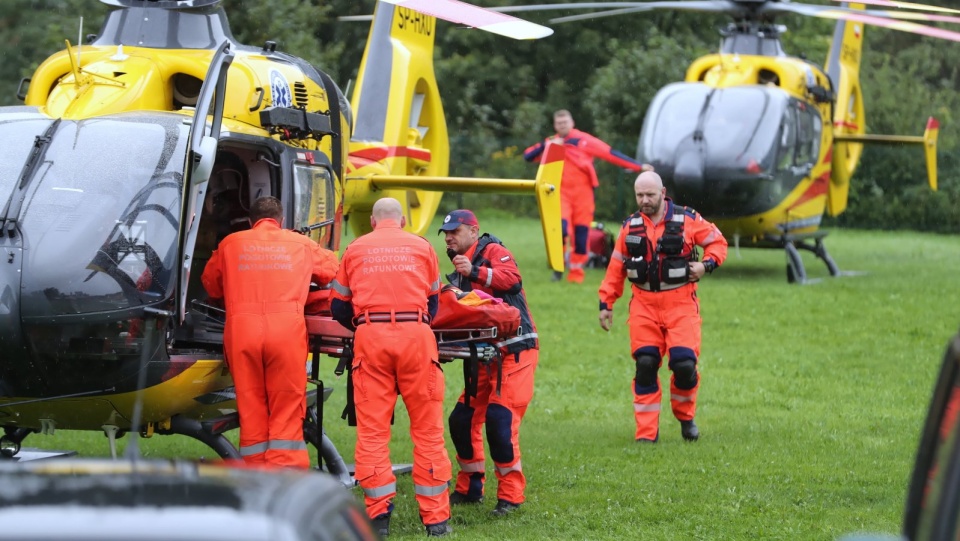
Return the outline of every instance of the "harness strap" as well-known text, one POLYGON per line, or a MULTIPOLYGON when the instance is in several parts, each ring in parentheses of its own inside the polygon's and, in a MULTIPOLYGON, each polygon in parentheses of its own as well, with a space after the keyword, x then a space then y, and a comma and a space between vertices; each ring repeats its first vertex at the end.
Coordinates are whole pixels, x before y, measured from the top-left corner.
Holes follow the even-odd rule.
POLYGON ((345 344, 338 366, 335 370, 335 374, 339 376, 346 370, 348 375, 347 377, 346 404, 341 415, 341 419, 346 419, 349 426, 357 426, 356 411, 356 406, 354 396, 354 392, 352 368, 352 362, 354 355, 352 348, 349 344, 345 344))
POLYGON ((479 366, 479 359, 478 350, 475 342, 469 342, 468 344, 470 351, 470 357, 463 362, 464 384, 464 407, 470 407, 470 399, 476 397, 478 392, 479 366))

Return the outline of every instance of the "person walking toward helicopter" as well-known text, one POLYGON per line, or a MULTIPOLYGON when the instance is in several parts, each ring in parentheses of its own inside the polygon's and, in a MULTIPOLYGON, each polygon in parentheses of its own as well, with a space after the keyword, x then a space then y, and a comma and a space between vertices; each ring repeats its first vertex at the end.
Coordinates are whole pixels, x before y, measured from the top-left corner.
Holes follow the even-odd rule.
POLYGON ((303 422, 306 412, 306 363, 308 346, 304 309, 311 281, 325 285, 333 280, 338 268, 336 255, 304 236, 282 228, 284 207, 276 197, 262 197, 255 201, 249 214, 254 228, 228 235, 213 253, 203 272, 201 280, 211 299, 223 299, 226 311, 224 338, 224 353, 235 385, 240 425, 240 452, 246 464, 309 468, 310 461, 303 435, 303 422))
POLYGON ((701 320, 697 292, 697 282, 720 265, 726 258, 727 242, 717 227, 689 208, 679 206, 667 197, 660 176, 653 172, 644 172, 637 177, 634 187, 639 210, 624 221, 599 292, 599 324, 607 332, 612 326, 614 304, 623 294, 624 278, 632 283, 628 322, 632 354, 636 369, 633 388, 636 429, 634 438, 639 442, 657 442, 659 437, 659 419, 662 395, 658 380, 658 372, 664 355, 668 355, 672 374, 670 386, 671 407, 681 426, 683 440, 694 441, 699 438, 699 430, 694 420, 699 382, 698 361, 701 339, 701 320), (698 262, 697 246, 705 248, 703 260, 698 262))
MULTIPOLYGON (((613 149, 606 142, 576 128, 571 113, 565 109, 554 112, 555 135, 529 147, 524 152, 524 159, 531 162, 539 158, 548 144, 564 144, 565 155, 561 184, 561 213, 564 244, 567 245, 571 231, 573 236, 573 249, 569 256, 567 281, 581 284, 585 276, 584 268, 589 258, 587 248, 590 225, 594 220, 595 200, 595 190, 600 184, 593 162, 596 157, 633 172, 652 170, 652 166, 640 163, 613 149)), ((562 273, 556 272, 553 280, 560 280, 562 273)))

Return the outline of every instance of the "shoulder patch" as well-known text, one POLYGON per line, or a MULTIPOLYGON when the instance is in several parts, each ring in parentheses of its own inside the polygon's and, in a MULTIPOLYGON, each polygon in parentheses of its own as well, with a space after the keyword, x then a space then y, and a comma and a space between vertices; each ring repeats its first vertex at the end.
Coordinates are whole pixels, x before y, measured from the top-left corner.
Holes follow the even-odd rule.
POLYGON ((510 260, 512 258, 508 255, 506 255, 498 259, 502 262, 506 262, 510 260))

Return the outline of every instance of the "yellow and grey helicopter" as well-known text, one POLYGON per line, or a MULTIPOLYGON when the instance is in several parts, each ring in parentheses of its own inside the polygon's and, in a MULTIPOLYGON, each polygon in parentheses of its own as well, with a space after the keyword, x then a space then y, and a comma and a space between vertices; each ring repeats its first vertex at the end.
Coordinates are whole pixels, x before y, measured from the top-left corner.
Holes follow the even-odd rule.
POLYGON ((786 249, 788 281, 804 282, 807 274, 798 250, 808 250, 824 261, 831 275, 841 274, 822 241, 827 232, 819 228, 824 214, 835 216, 846 210, 850 180, 860 160, 864 144, 922 144, 930 188, 937 188, 936 164, 937 120, 929 118, 923 136, 868 135, 860 78, 860 65, 866 24, 960 42, 960 33, 909 21, 960 22, 956 10, 889 0, 873 0, 836 7, 771 0, 677 0, 644 2, 574 2, 501 8, 507 12, 584 9, 602 10, 552 19, 551 24, 658 10, 673 10, 728 14, 733 20, 722 32, 721 52, 697 59, 689 66, 684 80, 661 88, 647 110, 638 142, 637 159, 654 165, 674 198, 692 206, 717 225, 737 245, 786 249), (786 29, 776 19, 790 13, 837 20, 825 66, 786 54, 779 38, 786 29), (864 4, 874 4, 898 10, 863 10, 864 4), (920 8, 939 11, 935 14, 909 11, 920 8))
MULTIPOLYGON (((0 351, 0 424, 5 432, 0 445, 3 455, 16 455, 25 436, 62 429, 105 431, 115 454, 115 438, 132 429, 144 434, 182 434, 198 439, 226 458, 239 456, 223 433, 236 426, 235 403, 222 353, 222 325, 211 319, 198 278, 219 237, 243 223, 242 215, 256 197, 274 194, 285 204, 285 222, 334 251, 338 249, 345 214, 360 234, 376 199, 392 195, 405 206, 410 230, 425 234, 437 208, 441 190, 534 194, 539 200, 550 262, 562 269, 558 192, 562 150, 545 159, 536 180, 449 178, 449 144, 432 62, 437 16, 457 22, 477 21, 477 6, 442 0, 430 4, 430 15, 409 9, 399 0, 378 2, 352 105, 326 73, 266 42, 261 48, 236 43, 219 0, 101 0, 113 8, 93 43, 52 54, 21 87, 25 106, 0 108, 0 206, 0 351), (131 423, 138 408, 142 423, 131 423)), ((550 29, 500 14, 483 15, 488 30, 511 37, 532 39, 549 35, 550 29)), ((328 459, 340 459, 331 443, 315 430, 305 432, 328 459)))

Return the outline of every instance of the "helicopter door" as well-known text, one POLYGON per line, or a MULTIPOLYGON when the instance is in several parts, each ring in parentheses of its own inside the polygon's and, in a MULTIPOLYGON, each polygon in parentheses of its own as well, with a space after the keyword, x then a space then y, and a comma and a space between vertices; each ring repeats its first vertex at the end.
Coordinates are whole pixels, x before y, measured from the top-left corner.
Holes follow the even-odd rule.
POLYGON ((207 190, 207 185, 215 160, 222 121, 228 69, 235 56, 228 41, 220 45, 211 62, 198 98, 190 135, 190 149, 188 155, 188 170, 184 176, 189 181, 184 184, 183 211, 181 222, 181 234, 180 269, 178 287, 178 309, 179 321, 183 323, 187 310, 187 293, 195 245, 199 227, 198 210, 203 208, 204 197, 207 190), (207 115, 211 116, 208 130, 207 115))
POLYGON ((338 247, 339 235, 335 233, 336 216, 338 207, 333 172, 326 156, 320 152, 297 151, 291 164, 293 180, 292 229, 302 232, 325 248, 336 251, 338 247))

